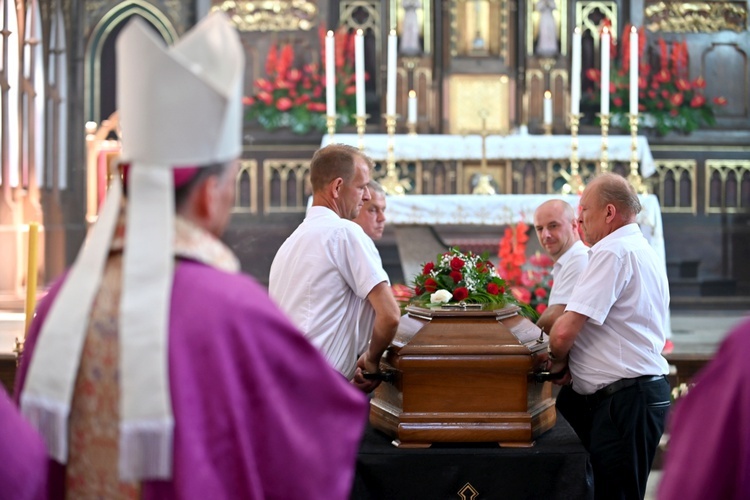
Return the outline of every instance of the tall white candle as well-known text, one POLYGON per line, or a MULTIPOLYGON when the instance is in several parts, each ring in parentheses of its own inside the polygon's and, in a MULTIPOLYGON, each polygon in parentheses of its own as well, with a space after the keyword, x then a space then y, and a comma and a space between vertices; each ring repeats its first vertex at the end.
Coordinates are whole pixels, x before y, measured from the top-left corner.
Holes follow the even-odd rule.
POLYGON ((386 99, 386 114, 390 116, 395 116, 396 112, 396 83, 397 67, 397 36, 395 30, 391 30, 388 37, 387 50, 387 76, 386 99))
POLYGON ((362 29, 357 29, 355 36, 355 74, 356 96, 356 115, 361 116, 365 116, 365 88, 364 65, 364 38, 362 29))
POLYGON ((635 27, 633 26, 630 33, 630 75, 629 88, 630 114, 634 115, 638 113, 638 33, 635 27))
POLYGON ((571 114, 577 115, 580 114, 581 78, 581 31, 579 27, 576 27, 573 34, 572 45, 571 78, 571 106, 570 110, 571 114))
POLYGON ((325 40, 326 90, 326 110, 328 116, 335 116, 336 112, 335 78, 335 50, 334 33, 330 29, 327 33, 325 40))
POLYGON ((414 125, 417 121, 417 98, 416 93, 413 89, 409 91, 408 108, 408 117, 407 122, 414 125))
POLYGON ((547 90, 544 92, 543 109, 543 121, 545 125, 552 124, 553 106, 551 91, 547 90))
POLYGON ((600 111, 602 115, 608 115, 610 108, 609 104, 610 94, 609 90, 610 84, 610 35, 609 30, 606 26, 602 33, 600 42, 601 64, 601 103, 600 111))

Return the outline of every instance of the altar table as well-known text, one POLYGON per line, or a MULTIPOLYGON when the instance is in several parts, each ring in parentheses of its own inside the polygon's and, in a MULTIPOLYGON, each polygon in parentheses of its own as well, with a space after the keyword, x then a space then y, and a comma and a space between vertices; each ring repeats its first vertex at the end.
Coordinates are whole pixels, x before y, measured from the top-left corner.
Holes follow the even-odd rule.
POLYGON ((534 446, 527 448, 501 448, 496 443, 480 444, 437 444, 425 449, 405 449, 392 446, 390 437, 368 426, 358 454, 355 479, 351 498, 355 500, 383 500, 457 499, 466 498, 486 499, 507 498, 580 499, 593 498, 593 476, 589 455, 565 419, 558 414, 556 426, 538 438, 534 446))
MULTIPOLYGON (((480 135, 454 135, 426 134, 424 135, 393 135, 394 157, 399 161, 430 160, 481 160, 482 140, 480 135)), ((566 160, 570 158, 571 146, 571 135, 525 135, 519 134, 505 136, 491 135, 486 137, 486 158, 490 160, 498 159, 509 160, 566 160)), ((578 155, 581 162, 599 161, 601 156, 601 135, 584 135, 578 137, 578 155)), ((610 161, 629 162, 631 158, 631 136, 608 136, 608 157, 610 161)), ((364 152, 375 161, 387 160, 388 138, 387 134, 365 134, 364 139, 364 152)), ((646 136, 637 136, 637 152, 641 175, 646 178, 654 174, 656 167, 646 136)), ((332 142, 359 147, 359 136, 355 134, 335 134, 332 142)), ((326 134, 322 140, 322 146, 331 143, 331 137, 326 134)))

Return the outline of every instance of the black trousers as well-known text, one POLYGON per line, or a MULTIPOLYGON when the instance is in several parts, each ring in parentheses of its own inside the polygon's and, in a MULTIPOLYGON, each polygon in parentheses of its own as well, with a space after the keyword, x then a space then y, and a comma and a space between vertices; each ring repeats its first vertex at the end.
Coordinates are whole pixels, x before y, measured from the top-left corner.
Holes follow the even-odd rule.
POLYGON ((574 429, 590 454, 594 475, 595 499, 644 499, 647 480, 660 439, 663 433, 670 404, 670 387, 665 378, 644 382, 640 381, 609 396, 603 397, 578 395, 570 386, 563 387, 557 397, 557 408, 574 429))

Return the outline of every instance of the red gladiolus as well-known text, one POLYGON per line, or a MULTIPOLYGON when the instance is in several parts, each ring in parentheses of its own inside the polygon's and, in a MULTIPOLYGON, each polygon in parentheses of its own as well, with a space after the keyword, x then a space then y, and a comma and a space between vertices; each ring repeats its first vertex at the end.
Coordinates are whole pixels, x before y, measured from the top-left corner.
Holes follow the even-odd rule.
POLYGON ((356 86, 350 86, 344 89, 344 95, 354 95, 356 92, 356 86))
POLYGON ((450 263, 451 269, 455 271, 459 271, 463 268, 465 263, 461 258, 457 257, 453 257, 453 258, 450 263))
POLYGON ((288 71, 288 79, 289 81, 294 83, 299 82, 302 77, 302 72, 298 69, 294 68, 288 71))
POLYGON ((638 106, 639 111, 646 111, 646 106, 644 104, 640 104, 640 102, 638 106))
POLYGON ((615 83, 611 82, 610 83, 610 93, 613 94, 617 91, 615 83))
POLYGON ((679 112, 679 110, 677 109, 674 109, 670 110, 670 116, 674 117, 678 116, 679 112))
POLYGON ((434 293, 437 289, 438 287, 438 283, 432 278, 427 278, 424 283, 424 287, 427 292, 434 293))
POLYGON ((714 104, 721 106, 725 106, 727 103, 727 99, 723 97, 715 97, 713 100, 714 104))
POLYGON ((257 94, 257 98, 264 103, 264 104, 269 105, 272 103, 273 99, 272 95, 270 93, 263 91, 262 91, 257 94))
POLYGON ((285 111, 289 110, 292 106, 292 100, 287 97, 282 97, 277 100, 276 106, 279 111, 285 111))
POLYGON ((706 86, 706 82, 701 75, 693 81, 693 86, 698 89, 704 89, 706 86))
POLYGON ((600 71, 596 69, 592 68, 591 68, 586 71, 586 77, 590 80, 594 82, 600 82, 600 71))
POLYGON ((309 111, 316 112, 325 112, 326 110, 326 105, 325 103, 317 102, 311 102, 307 104, 307 108, 309 111))
POLYGON ((553 266, 554 262, 551 257, 546 254, 537 251, 536 253, 529 258, 529 263, 535 266, 545 268, 543 267, 548 267, 553 266))
POLYGON ((454 283, 458 284, 463 278, 462 273, 458 271, 450 271, 449 276, 453 279, 454 283))
POLYGON ((312 94, 314 98, 319 98, 322 94, 322 86, 318 85, 313 90, 312 94))
POLYGON ((655 77, 655 80, 662 83, 666 83, 670 81, 671 79, 671 75, 668 70, 664 69, 663 69, 659 71, 655 77))
POLYGON ((618 97, 615 97, 613 100, 613 105, 614 103, 615 107, 620 107, 623 105, 623 101, 622 98, 618 97))
POLYGON ((535 289, 534 294, 537 298, 542 299, 546 297, 547 295, 547 291, 543 288, 540 287, 535 289))
POLYGON ((535 307, 536 312, 540 314, 544 313, 548 306, 542 302, 535 307))
POLYGON ((656 103, 656 108, 660 110, 664 108, 664 103, 661 101, 660 101, 656 103))
POLYGON ((291 44, 287 43, 283 48, 280 55, 278 65, 278 75, 282 78, 286 78, 287 73, 291 67, 294 59, 294 54, 293 49, 291 44))
POLYGON ((680 93, 675 93, 677 94, 672 95, 670 99, 670 102, 673 106, 678 107, 682 105, 684 100, 684 94, 680 93))
POLYGON ((461 301, 466 299, 469 295, 467 288, 463 287, 457 287, 453 292, 453 299, 457 301, 461 301))
POLYGON ((277 48, 276 44, 272 44, 270 48, 267 56, 266 65, 266 74, 270 75, 274 75, 277 70, 277 48))
POLYGON ((652 99, 655 99, 657 95, 656 91, 654 90, 649 90, 647 93, 648 97, 652 99))
POLYGON ((667 90, 662 90, 661 93, 661 97, 664 99, 670 99, 670 92, 667 90))
POLYGON ((528 304, 531 300, 531 293, 528 289, 521 287, 512 287, 511 291, 514 297, 519 301, 528 304))
POLYGON ((499 288, 497 284, 493 283, 489 283, 486 288, 486 290, 489 294, 494 295, 498 295, 499 291, 499 288))
POLYGON ((434 269, 435 265, 433 262, 429 262, 424 265, 422 273, 424 275, 429 275, 432 270, 434 269))
POLYGON ((704 96, 700 94, 697 94, 692 98, 690 102, 690 106, 695 108, 703 106, 706 102, 706 100, 704 96))
POLYGON ((262 90, 267 92, 271 92, 273 90, 273 86, 268 80, 260 78, 260 79, 256 80, 255 85, 262 90))
POLYGON ((643 76, 639 76, 638 83, 639 90, 640 89, 646 89, 648 85, 647 79, 643 76))
POLYGON ((242 99, 242 101, 243 105, 248 106, 250 106, 254 104, 255 103, 255 99, 253 97, 245 96, 242 99))
POLYGON ((685 79, 681 78, 675 82, 675 84, 678 90, 683 91, 687 91, 691 89, 690 82, 685 79))

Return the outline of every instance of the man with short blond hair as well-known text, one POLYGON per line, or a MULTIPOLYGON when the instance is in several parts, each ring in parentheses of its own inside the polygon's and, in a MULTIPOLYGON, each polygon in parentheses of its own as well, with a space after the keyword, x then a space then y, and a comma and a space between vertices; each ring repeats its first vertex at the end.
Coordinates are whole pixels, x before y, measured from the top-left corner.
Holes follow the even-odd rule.
POLYGON ((360 212, 354 221, 361 226, 364 231, 373 241, 377 241, 382 238, 385 227, 386 218, 385 214, 386 208, 386 195, 384 190, 381 185, 372 179, 368 184, 368 189, 370 193, 370 199, 365 202, 360 212))

